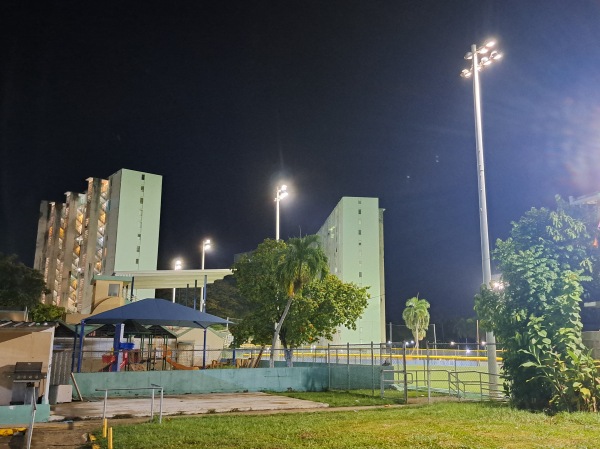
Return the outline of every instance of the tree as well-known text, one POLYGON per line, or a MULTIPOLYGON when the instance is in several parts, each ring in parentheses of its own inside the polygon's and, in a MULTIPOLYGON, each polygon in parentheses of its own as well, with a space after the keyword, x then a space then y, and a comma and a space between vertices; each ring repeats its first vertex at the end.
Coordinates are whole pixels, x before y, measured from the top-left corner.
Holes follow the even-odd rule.
POLYGON ((402 317, 406 325, 412 332, 415 342, 415 349, 419 349, 419 340, 425 338, 430 319, 429 309, 430 305, 426 299, 419 299, 418 296, 409 299, 406 303, 406 307, 403 312, 402 317))
POLYGON ((583 291, 583 283, 591 280, 592 261, 596 258, 591 237, 587 231, 584 222, 567 213, 566 207, 559 202, 557 211, 531 208, 518 222, 513 223, 510 238, 504 241, 498 240, 493 254, 502 273, 502 290, 483 285, 475 300, 475 308, 485 327, 493 330, 503 347, 503 365, 506 391, 515 407, 537 410, 596 410, 600 397, 598 386, 600 382, 593 361, 581 340, 580 302, 583 291))
POLYGON ((245 316, 250 312, 248 304, 244 301, 237 286, 236 280, 234 276, 227 276, 221 280, 218 280, 211 284, 207 284, 207 301, 206 308, 207 312, 217 316, 239 319, 245 316))
MULTIPOLYGON (((318 244, 319 238, 317 235, 309 235, 304 237, 290 239, 287 243, 285 248, 282 252, 277 264, 277 276, 283 291, 287 297, 287 301, 276 326, 273 334, 272 347, 275 347, 284 322, 291 306, 297 294, 301 293, 303 288, 316 278, 325 276, 328 272, 327 261, 325 254, 318 244)), ((274 367, 274 354, 271 350, 270 367, 274 367)), ((289 360, 289 354, 286 353, 286 359, 289 360)))
POLYGON ((282 241, 266 240, 251 253, 244 255, 234 264, 233 269, 238 288, 245 304, 244 309, 249 311, 232 330, 237 345, 249 341, 262 345, 272 343, 273 331, 276 324, 281 323, 279 337, 288 357, 288 362, 291 363, 292 349, 301 345, 313 342, 320 338, 331 339, 339 326, 353 327, 366 308, 368 299, 367 288, 357 286, 351 283, 345 283, 329 273, 321 278, 317 277, 299 288, 297 283, 292 302, 283 292, 281 274, 283 261, 287 254, 288 245, 282 241), (287 307, 287 311, 284 321, 280 320, 287 307))
POLYGON ((285 306, 285 298, 281 291, 280 283, 277 273, 278 263, 282 253, 286 246, 285 242, 267 239, 252 252, 244 254, 236 261, 232 267, 238 290, 245 303, 246 307, 250 311, 247 315, 238 317, 242 321, 231 329, 235 339, 234 344, 239 345, 250 340, 255 344, 266 346, 272 341, 273 330, 280 317, 280 312, 285 306))
POLYGON ((368 288, 358 286, 352 283, 345 283, 331 273, 320 279, 316 279, 304 287, 300 297, 297 296, 291 307, 285 322, 281 329, 280 338, 283 346, 287 350, 316 341, 320 338, 331 340, 338 327, 343 326, 352 329, 356 329, 356 322, 362 315, 368 304, 368 288))
POLYGON ((46 287, 42 273, 37 270, 28 267, 18 261, 16 255, 5 255, 0 252, 0 307, 20 309, 25 307, 31 308, 40 302, 42 294, 49 293, 49 291, 46 287))
POLYGON ((39 303, 31 309, 31 321, 38 322, 54 321, 62 319, 66 313, 65 308, 46 304, 39 303))

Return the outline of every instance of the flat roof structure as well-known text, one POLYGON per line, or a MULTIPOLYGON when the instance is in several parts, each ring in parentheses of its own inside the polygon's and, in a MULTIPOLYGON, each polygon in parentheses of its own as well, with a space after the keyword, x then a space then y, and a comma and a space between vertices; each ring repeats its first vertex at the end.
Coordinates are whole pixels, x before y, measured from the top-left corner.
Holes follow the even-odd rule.
POLYGON ((233 274, 232 269, 209 269, 199 270, 160 270, 132 271, 128 272, 122 271, 115 272, 113 276, 97 275, 93 278, 96 280, 110 280, 129 281, 133 283, 136 289, 176 288, 184 288, 188 286, 193 286, 196 281, 198 286, 203 286, 205 275, 207 280, 208 285, 227 276, 233 274))

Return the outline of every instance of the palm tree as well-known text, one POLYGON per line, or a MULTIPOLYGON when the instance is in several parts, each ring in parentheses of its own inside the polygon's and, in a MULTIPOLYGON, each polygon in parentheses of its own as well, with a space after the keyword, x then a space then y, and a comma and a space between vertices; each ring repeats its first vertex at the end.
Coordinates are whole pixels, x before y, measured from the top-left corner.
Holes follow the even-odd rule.
MULTIPOLYGON (((318 245, 319 239, 318 235, 310 235, 303 237, 290 239, 287 243, 286 247, 281 255, 277 271, 281 286, 288 298, 287 302, 278 322, 276 326, 273 338, 272 347, 274 348, 276 344, 285 319, 294 300, 303 287, 318 277, 322 277, 328 272, 327 259, 323 251, 318 245)), ((274 354, 271 350, 270 367, 274 367, 274 354)))
POLYGON ((406 303, 406 307, 403 312, 402 317, 405 322, 407 327, 412 331, 415 342, 415 349, 418 350, 419 346, 419 340, 425 338, 426 332, 429 325, 430 317, 428 309, 429 309, 430 305, 426 299, 419 299, 417 294, 417 297, 410 298, 406 303))

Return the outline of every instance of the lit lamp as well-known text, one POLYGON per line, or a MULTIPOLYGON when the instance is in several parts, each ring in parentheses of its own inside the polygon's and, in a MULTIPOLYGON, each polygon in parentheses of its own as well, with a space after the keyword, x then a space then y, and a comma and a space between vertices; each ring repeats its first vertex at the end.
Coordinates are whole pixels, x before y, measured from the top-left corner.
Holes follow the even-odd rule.
POLYGON ((280 234, 279 230, 280 226, 280 209, 279 204, 281 199, 285 198, 288 194, 286 185, 281 185, 283 186, 277 187, 275 200, 276 204, 276 239, 278 242, 280 234))
MULTIPOLYGON (((174 263, 174 270, 181 270, 182 268, 182 262, 180 259, 176 259, 174 263)), ((172 302, 175 303, 176 295, 176 287, 174 287, 173 290, 172 298, 172 302)))
MULTIPOLYGON (((201 271, 205 269, 205 255, 206 251, 211 249, 211 239, 205 239, 202 243, 201 271)), ((200 311, 205 312, 206 310, 206 275, 203 276, 205 280, 201 289, 201 298, 200 311)))
MULTIPOLYGON (((481 115, 481 105, 479 77, 479 72, 501 58, 502 54, 492 49, 496 44, 495 40, 489 40, 482 46, 472 45, 471 50, 463 57, 467 60, 472 61, 471 67, 463 69, 461 76, 467 79, 473 78, 473 87, 475 122, 477 163, 478 175, 481 249, 482 260, 483 284, 488 288, 492 279, 491 274, 491 268, 488 231, 486 196, 481 115)), ((496 346, 495 335, 491 332, 487 332, 486 337, 488 360, 488 367, 490 382, 490 392, 498 392, 498 368, 496 354, 496 346)))

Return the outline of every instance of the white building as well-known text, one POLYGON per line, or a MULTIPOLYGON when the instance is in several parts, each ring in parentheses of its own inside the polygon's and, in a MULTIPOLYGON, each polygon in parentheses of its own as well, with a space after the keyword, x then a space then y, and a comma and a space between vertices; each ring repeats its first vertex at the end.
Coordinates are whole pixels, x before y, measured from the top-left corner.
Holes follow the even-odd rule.
MULTIPOLYGON (((116 271, 156 270, 157 263, 162 183, 162 176, 124 169, 122 169, 107 179, 88 178, 87 193, 66 192, 66 203, 41 201, 34 267, 42 272, 51 292, 43 298, 43 302, 64 307, 71 312, 90 313, 93 299, 93 275, 110 275, 116 271)), ((140 299, 154 296, 154 290, 134 291, 134 296, 140 299)))
POLYGON ((344 282, 352 282, 360 286, 369 286, 368 292, 370 297, 367 308, 356 324, 357 330, 340 328, 331 344, 385 342, 385 307, 383 209, 379 208, 378 198, 350 197, 343 197, 317 233, 320 237, 322 246, 328 258, 330 271, 344 282))

